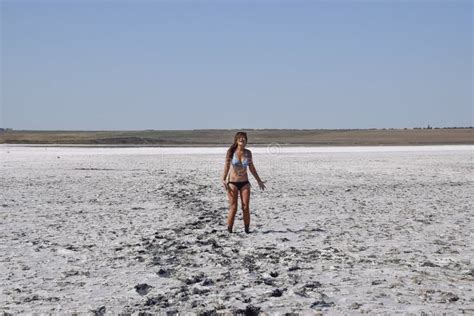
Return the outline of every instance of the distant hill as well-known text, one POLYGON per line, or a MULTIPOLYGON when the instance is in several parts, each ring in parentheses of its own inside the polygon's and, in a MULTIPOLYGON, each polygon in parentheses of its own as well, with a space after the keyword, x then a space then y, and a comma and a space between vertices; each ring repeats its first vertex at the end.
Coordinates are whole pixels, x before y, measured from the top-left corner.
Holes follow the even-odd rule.
MULTIPOLYGON (((430 128, 402 129, 343 129, 335 130, 313 129, 242 129, 248 133, 249 145, 266 145, 274 143, 281 145, 334 146, 383 145, 425 145, 448 144, 474 144, 474 131, 473 127, 463 128, 430 128)), ((133 131, 30 131, 4 130, 0 131, 0 144, 40 144, 118 146, 229 146, 233 141, 233 136, 239 130, 226 130, 211 129, 207 130, 155 130, 133 131)))

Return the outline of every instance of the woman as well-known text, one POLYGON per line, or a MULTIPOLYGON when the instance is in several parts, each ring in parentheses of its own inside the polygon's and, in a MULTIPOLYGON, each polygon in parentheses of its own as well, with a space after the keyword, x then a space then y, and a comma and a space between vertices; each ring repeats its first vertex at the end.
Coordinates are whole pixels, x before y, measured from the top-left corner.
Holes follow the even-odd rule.
POLYGON ((250 192, 250 184, 248 180, 247 166, 256 180, 261 190, 265 190, 265 185, 258 175, 252 161, 252 155, 251 151, 245 148, 247 141, 247 134, 244 132, 238 132, 234 137, 234 143, 229 148, 227 152, 224 170, 222 178, 223 185, 227 192, 230 207, 227 222, 227 228, 229 233, 232 233, 236 213, 238 205, 238 196, 240 192, 241 203, 245 228, 245 232, 249 234, 250 216, 249 206, 250 192))

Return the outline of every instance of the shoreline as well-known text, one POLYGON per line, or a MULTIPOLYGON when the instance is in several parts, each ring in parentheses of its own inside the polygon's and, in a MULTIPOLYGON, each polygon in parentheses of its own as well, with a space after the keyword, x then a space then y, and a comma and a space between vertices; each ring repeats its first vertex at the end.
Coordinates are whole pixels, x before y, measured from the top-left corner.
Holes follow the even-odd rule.
MULTIPOLYGON (((0 144, 0 148, 15 147, 52 148, 227 148, 230 144, 180 144, 158 145, 130 144, 131 145, 97 144, 52 144, 16 143, 14 144, 5 143, 0 144)), ((310 148, 346 147, 355 147, 353 148, 362 147, 429 147, 434 146, 438 147, 449 146, 474 146, 474 142, 472 143, 429 143, 411 144, 407 143, 401 144, 326 144, 322 145, 312 144, 282 144, 278 143, 258 144, 248 144, 248 147, 260 148, 271 147, 289 148, 293 147, 310 148)))

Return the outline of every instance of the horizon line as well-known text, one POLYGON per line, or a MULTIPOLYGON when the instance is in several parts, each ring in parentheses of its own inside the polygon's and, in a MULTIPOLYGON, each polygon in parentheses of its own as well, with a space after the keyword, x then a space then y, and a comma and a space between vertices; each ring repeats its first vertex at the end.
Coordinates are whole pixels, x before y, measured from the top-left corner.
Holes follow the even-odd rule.
POLYGON ((401 127, 363 128, 206 128, 184 129, 101 129, 30 129, 18 129, 6 127, 0 127, 0 131, 4 132, 8 131, 27 132, 54 132, 58 131, 65 132, 131 132, 138 131, 136 132, 151 131, 233 131, 238 130, 243 131, 247 130, 260 131, 268 130, 287 131, 313 131, 329 130, 333 131, 342 130, 346 131, 349 130, 397 130, 420 129, 470 129, 474 128, 473 126, 445 126, 441 127, 428 125, 427 126, 407 127, 401 127))

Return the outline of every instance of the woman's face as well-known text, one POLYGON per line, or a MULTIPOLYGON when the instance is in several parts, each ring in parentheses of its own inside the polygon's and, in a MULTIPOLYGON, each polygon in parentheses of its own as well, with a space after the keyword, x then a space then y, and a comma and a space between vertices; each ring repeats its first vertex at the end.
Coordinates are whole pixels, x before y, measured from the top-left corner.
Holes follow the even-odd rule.
POLYGON ((247 142, 245 136, 241 135, 237 138, 237 144, 241 146, 245 146, 247 142))

